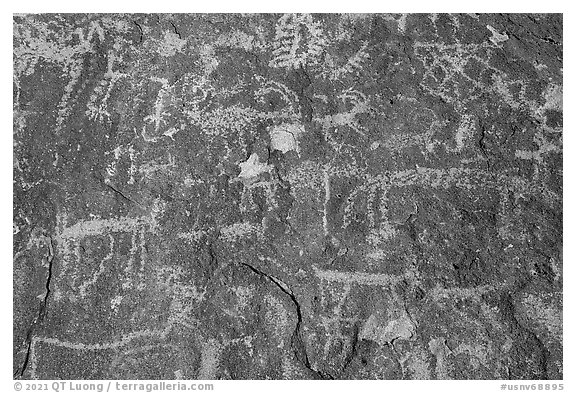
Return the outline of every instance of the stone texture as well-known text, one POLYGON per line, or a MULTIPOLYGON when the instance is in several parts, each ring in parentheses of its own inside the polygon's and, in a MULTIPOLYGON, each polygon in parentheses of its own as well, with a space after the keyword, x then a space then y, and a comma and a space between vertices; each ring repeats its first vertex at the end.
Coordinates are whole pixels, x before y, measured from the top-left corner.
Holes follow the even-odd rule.
POLYGON ((444 15, 60 15, 14 15, 14 374, 16 378, 67 379, 295 379, 562 379, 562 15, 444 15))

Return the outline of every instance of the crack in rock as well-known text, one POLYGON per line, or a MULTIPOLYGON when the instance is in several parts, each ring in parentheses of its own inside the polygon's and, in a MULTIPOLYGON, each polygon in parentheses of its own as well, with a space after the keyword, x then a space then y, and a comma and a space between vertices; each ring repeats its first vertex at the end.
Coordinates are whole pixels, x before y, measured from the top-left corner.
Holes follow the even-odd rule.
POLYGON ((281 280, 256 268, 249 264, 243 262, 240 264, 248 268, 253 272, 267 279, 277 286, 284 294, 288 296, 295 307, 297 316, 297 323, 291 339, 291 345, 294 351, 296 358, 310 371, 321 379, 326 379, 326 376, 317 370, 313 369, 309 360, 306 349, 306 345, 302 337, 301 332, 303 320, 301 307, 292 290, 281 280))

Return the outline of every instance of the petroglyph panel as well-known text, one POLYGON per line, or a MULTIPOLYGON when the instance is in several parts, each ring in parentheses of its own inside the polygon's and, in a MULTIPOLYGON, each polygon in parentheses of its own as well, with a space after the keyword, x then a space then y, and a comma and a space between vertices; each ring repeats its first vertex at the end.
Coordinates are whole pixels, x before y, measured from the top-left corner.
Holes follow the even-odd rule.
POLYGON ((562 258, 563 16, 554 14, 286 14, 38 14, 13 16, 13 133, 14 377, 21 379, 563 379, 563 262, 562 258))

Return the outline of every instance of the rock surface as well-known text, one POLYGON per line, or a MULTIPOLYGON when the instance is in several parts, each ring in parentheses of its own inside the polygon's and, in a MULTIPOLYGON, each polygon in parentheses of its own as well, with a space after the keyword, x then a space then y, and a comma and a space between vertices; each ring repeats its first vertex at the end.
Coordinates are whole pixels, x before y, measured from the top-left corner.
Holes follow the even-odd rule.
POLYGON ((441 14, 437 15, 92 15, 14 15, 14 376, 26 379, 562 379, 562 15, 441 14))

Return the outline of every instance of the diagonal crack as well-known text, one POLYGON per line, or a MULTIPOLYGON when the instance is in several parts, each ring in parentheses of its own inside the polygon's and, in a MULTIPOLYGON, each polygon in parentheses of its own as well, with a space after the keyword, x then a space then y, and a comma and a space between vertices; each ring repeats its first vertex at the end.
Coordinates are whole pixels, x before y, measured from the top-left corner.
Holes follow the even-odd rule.
POLYGON ((127 195, 122 191, 118 188, 111 182, 107 179, 102 180, 106 186, 115 193, 122 197, 125 200, 129 202, 133 203, 137 205, 141 208, 144 209, 144 208, 141 203, 131 197, 127 195))
POLYGON ((43 321, 46 315, 47 311, 48 300, 51 292, 51 288, 50 286, 53 275, 53 266, 54 254, 53 241, 51 237, 42 235, 41 239, 48 245, 48 254, 45 256, 48 264, 47 270, 47 276, 45 284, 46 292, 38 312, 26 334, 26 355, 21 367, 14 373, 14 377, 18 376, 22 378, 26 370, 29 362, 32 345, 32 339, 33 333, 39 323, 43 321))
POLYGON ((182 39, 182 37, 178 30, 176 26, 173 22, 170 21, 170 25, 171 24, 175 34, 178 35, 179 39, 182 39))
POLYGON ((53 273, 53 266, 54 254, 53 241, 51 237, 45 235, 44 239, 48 246, 48 253, 47 257, 48 267, 47 277, 45 285, 46 293, 45 295, 38 315, 39 321, 43 320, 46 314, 48 299, 51 292, 50 285, 52 279, 53 273))
POLYGON ((255 267, 245 262, 240 262, 240 264, 248 268, 255 273, 267 279, 273 283, 284 293, 289 296, 296 308, 297 320, 296 326, 291 339, 291 344, 297 359, 309 370, 321 379, 333 379, 325 375, 321 372, 316 370, 312 367, 307 354, 305 344, 302 338, 301 331, 303 320, 301 307, 292 290, 280 279, 262 271, 255 267))
POLYGON ((478 147, 480 151, 486 160, 487 164, 488 170, 490 169, 490 158, 487 152, 486 144, 485 142, 487 130, 482 120, 479 120, 480 136, 480 137, 477 142, 478 147))
POLYGON ((140 35, 139 40, 140 43, 142 43, 144 34, 141 25, 137 22, 133 20, 133 22, 137 27, 139 30, 140 35))

